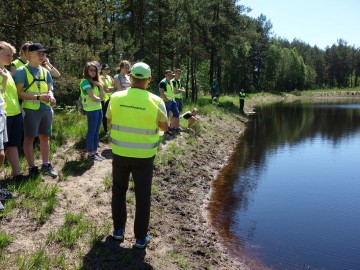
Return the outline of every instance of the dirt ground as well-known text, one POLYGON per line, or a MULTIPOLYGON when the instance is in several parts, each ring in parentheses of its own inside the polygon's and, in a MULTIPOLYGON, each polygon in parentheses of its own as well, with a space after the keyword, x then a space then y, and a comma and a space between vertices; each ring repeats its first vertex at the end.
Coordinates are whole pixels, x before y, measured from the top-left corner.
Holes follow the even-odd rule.
POLYGON ((72 146, 68 145, 54 155, 55 167, 62 168, 62 174, 67 175, 60 181, 45 177, 45 183, 59 185, 58 202, 55 210, 43 225, 38 225, 29 217, 27 212, 17 208, 10 218, 0 220, 1 229, 15 238, 6 249, 6 254, 2 269, 17 269, 16 256, 20 254, 26 255, 43 248, 50 257, 61 253, 65 255, 66 269, 234 269, 249 269, 244 262, 237 261, 229 256, 220 243, 220 236, 212 227, 207 218, 207 204, 211 197, 211 184, 221 169, 225 165, 245 127, 246 117, 240 115, 231 117, 201 117, 202 129, 197 133, 187 130, 175 137, 169 138, 162 143, 154 171, 151 219, 149 232, 154 238, 145 251, 133 250, 134 237, 133 232, 134 202, 129 203, 127 228, 124 243, 119 243, 111 238, 111 188, 103 183, 111 178, 112 154, 106 139, 101 142, 100 151, 106 160, 99 162, 84 162, 85 153, 81 150, 72 151, 72 146), (82 213, 87 220, 100 229, 108 228, 102 239, 93 243, 84 238, 79 240, 76 247, 72 249, 65 249, 56 244, 46 242, 49 233, 60 227, 64 222, 64 217, 67 212, 82 213))

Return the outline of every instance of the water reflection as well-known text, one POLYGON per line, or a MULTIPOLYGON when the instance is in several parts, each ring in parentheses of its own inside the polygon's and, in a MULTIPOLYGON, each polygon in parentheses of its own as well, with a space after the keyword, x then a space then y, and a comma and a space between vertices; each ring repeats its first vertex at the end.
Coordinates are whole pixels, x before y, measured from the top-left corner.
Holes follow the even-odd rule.
MULTIPOLYGON (((317 237, 331 242, 324 230, 336 217, 347 219, 359 213, 359 207, 345 198, 340 198, 337 192, 340 187, 332 183, 341 180, 355 190, 344 190, 351 200, 360 190, 354 179, 360 172, 348 167, 350 162, 355 157, 332 157, 333 149, 350 147, 354 147, 354 135, 360 133, 360 100, 333 101, 281 103, 259 107, 244 135, 240 140, 235 153, 214 183, 211 203, 209 205, 211 222, 220 232, 223 237, 225 245, 234 256, 246 256, 250 254, 254 260, 247 259, 253 270, 266 268, 256 261, 257 256, 276 269, 353 269, 357 259, 348 257, 354 253, 354 247, 360 243, 360 237, 357 233, 351 245, 342 247, 342 243, 330 243, 329 246, 340 246, 343 250, 336 251, 339 258, 330 258, 331 252, 317 237), (327 164, 334 164, 341 170, 346 167, 347 173, 342 172, 338 174, 326 168, 327 164), (322 260, 340 262, 337 266, 333 263, 333 268, 325 264, 321 264, 322 260), (322 152, 321 147, 326 143, 330 143, 329 151, 322 152), (267 180, 269 167, 273 169, 271 177, 277 181, 267 180), (280 229, 285 240, 274 239, 280 229), (294 246, 287 241, 297 243, 304 242, 303 246, 294 246), (288 154, 293 151, 297 151, 297 158, 288 154), (314 162, 312 158, 318 155, 320 162, 314 162), (306 205, 308 201, 312 201, 312 210, 306 205), (265 219, 267 228, 259 227, 265 219), (256 213, 248 209, 256 208, 256 213), (312 220, 302 220, 310 216, 312 220), (348 253, 341 256, 345 249, 348 253), (342 145, 348 139, 347 146, 342 145), (271 247, 272 251, 263 249, 271 247), (267 193, 263 198, 259 195, 267 193), (307 247, 306 241, 312 245, 307 247), (311 175, 306 174, 311 170, 311 175), (280 160, 275 159, 282 156, 280 160), (266 192, 262 190, 266 187, 266 192), (275 211, 270 213, 265 211, 275 211), (324 255, 324 259, 319 258, 324 255)), ((333 226, 345 226, 349 230, 354 230, 355 225, 360 225, 359 220, 351 220, 351 225, 344 225, 340 222, 333 226)), ((335 237, 333 242, 342 240, 335 237)))

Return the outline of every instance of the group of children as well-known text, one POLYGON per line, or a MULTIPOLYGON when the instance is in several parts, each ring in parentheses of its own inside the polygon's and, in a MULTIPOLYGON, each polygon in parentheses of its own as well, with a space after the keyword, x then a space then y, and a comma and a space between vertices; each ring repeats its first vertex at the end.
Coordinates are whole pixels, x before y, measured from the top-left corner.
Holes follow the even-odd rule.
MULTIPOLYGON (((84 68, 84 77, 81 81, 80 88, 82 107, 88 119, 88 126, 86 138, 86 145, 89 159, 100 161, 105 159, 97 152, 98 146, 101 121, 106 135, 108 138, 110 129, 106 115, 111 95, 115 92, 125 90, 131 86, 129 73, 131 66, 130 61, 122 60, 117 69, 117 74, 113 77, 109 76, 110 69, 107 63, 101 65, 98 61, 87 62, 84 68)), ((182 114, 183 104, 183 94, 185 91, 180 79, 181 71, 177 69, 174 77, 171 70, 167 70, 164 79, 160 82, 158 86, 160 90, 158 94, 164 101, 166 105, 168 118, 170 118, 170 129, 164 134, 171 136, 176 132, 180 132, 179 122, 179 118, 182 117, 188 121, 188 128, 192 127, 198 119, 196 117, 197 110, 193 109, 182 114)))
MULTIPOLYGON (((56 178, 58 174, 49 160, 50 154, 49 141, 52 129, 53 112, 52 108, 56 103, 53 86, 53 77, 61 77, 60 73, 50 62, 46 54, 47 49, 39 43, 27 42, 22 45, 19 52, 19 58, 13 61, 13 56, 16 52, 15 47, 4 41, 0 41, 0 167, 4 161, 5 155, 12 169, 12 176, 15 181, 19 181, 36 176, 41 173, 56 178), (21 174, 18 148, 22 146, 28 165, 28 177, 21 174), (39 140, 42 163, 40 169, 35 165, 34 148, 35 139, 39 140)), ((86 63, 84 69, 84 76, 80 83, 80 93, 82 105, 88 120, 88 129, 86 137, 86 146, 89 158, 98 161, 105 159, 97 151, 99 139, 99 133, 102 122, 106 136, 109 136, 109 129, 106 117, 106 113, 112 93, 124 90, 132 86, 129 74, 131 67, 130 61, 125 60, 120 62, 117 73, 114 77, 110 77, 110 69, 108 65, 94 61, 86 63)), ((180 116, 188 121, 188 128, 192 127, 198 119, 196 117, 196 109, 182 113, 183 105, 183 95, 185 91, 180 79, 181 72, 178 68, 173 75, 171 70, 166 71, 165 78, 159 84, 160 90, 159 94, 166 104, 167 114, 171 122, 169 131, 164 135, 171 135, 180 132, 179 120, 180 116)), ((0 189, 0 212, 3 208, 1 201, 16 197, 4 189, 0 189)))

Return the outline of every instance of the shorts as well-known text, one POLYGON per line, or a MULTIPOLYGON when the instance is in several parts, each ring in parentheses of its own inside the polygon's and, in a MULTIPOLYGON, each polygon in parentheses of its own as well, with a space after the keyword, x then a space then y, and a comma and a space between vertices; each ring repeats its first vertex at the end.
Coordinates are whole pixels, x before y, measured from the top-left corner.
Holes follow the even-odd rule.
POLYGON ((0 150, 2 150, 4 149, 4 145, 8 140, 7 133, 6 120, 6 116, 1 114, 0 115, 0 150))
POLYGON ((171 101, 165 102, 165 104, 167 112, 167 116, 168 118, 170 114, 170 110, 172 113, 174 118, 179 118, 179 111, 176 103, 174 99, 173 101, 171 101))
POLYGON ((179 113, 181 113, 183 109, 183 98, 175 98, 176 103, 178 108, 179 113))
POLYGON ((15 146, 17 147, 22 145, 23 133, 23 118, 21 112, 20 114, 13 116, 7 116, 6 122, 7 126, 8 141, 5 145, 5 149, 7 147, 11 147, 15 146))
POLYGON ((51 108, 47 110, 38 110, 24 109, 25 113, 25 116, 23 120, 24 132, 24 136, 27 137, 36 137, 40 134, 46 135, 50 136, 52 131, 53 110, 51 108))

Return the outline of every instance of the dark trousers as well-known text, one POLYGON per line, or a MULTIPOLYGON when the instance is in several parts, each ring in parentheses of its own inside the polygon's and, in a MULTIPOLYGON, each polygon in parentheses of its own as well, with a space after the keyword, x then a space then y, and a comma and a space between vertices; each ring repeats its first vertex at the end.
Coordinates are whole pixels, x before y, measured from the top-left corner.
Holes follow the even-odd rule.
POLYGON ((102 120, 102 122, 105 133, 108 132, 107 123, 106 113, 107 111, 108 105, 110 101, 110 99, 106 100, 108 101, 101 101, 103 115, 102 120))
POLYGON ((244 112, 244 101, 245 103, 244 99, 240 99, 240 109, 239 107, 240 112, 244 112))
POLYGON ((129 185, 130 173, 132 174, 135 186, 135 196, 136 208, 134 226, 135 239, 144 239, 148 231, 150 215, 151 195, 151 190, 153 171, 153 163, 155 156, 148 158, 136 158, 124 157, 113 154, 113 176, 112 199, 112 213, 114 229, 122 229, 124 232, 127 217, 126 194, 129 185))

